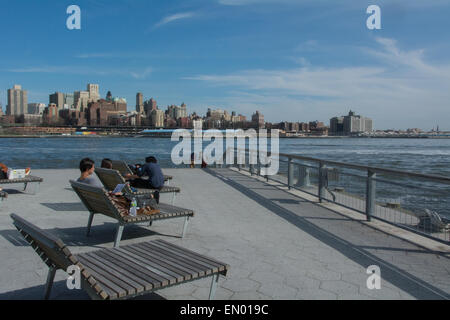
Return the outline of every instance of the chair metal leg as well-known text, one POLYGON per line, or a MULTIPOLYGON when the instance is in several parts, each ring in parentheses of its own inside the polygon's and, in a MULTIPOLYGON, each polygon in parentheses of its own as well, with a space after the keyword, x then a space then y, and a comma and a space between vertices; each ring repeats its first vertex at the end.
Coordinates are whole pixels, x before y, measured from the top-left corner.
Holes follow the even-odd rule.
POLYGON ((116 236, 115 238, 114 247, 119 247, 120 241, 122 236, 123 228, 124 230, 124 225, 119 224, 117 230, 116 236))
POLYGON ((176 192, 173 192, 172 201, 172 203, 170 204, 174 205, 176 194, 176 192))
POLYGON ((56 271, 56 268, 52 267, 49 267, 49 271, 46 284, 44 299, 47 300, 49 299, 53 283, 56 271))
POLYGON ((182 237, 183 239, 186 233, 187 228, 189 220, 190 217, 188 216, 186 216, 183 228, 182 237))
POLYGON ((91 212, 89 218, 87 227, 87 231, 86 236, 89 236, 90 235, 91 227, 93 220, 94 214, 95 213, 91 212))
POLYGON ((32 194, 36 195, 38 193, 40 185, 40 182, 39 182, 37 183, 36 184, 34 189, 34 193, 32 194))
POLYGON ((210 289, 209 300, 213 300, 216 291, 219 278, 219 274, 217 273, 212 276, 212 280, 210 289))

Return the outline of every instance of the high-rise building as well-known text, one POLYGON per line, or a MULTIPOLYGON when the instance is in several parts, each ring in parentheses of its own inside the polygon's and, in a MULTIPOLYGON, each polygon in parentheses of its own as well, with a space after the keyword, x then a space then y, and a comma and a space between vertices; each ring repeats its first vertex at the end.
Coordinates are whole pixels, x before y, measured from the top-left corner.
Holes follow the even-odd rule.
POLYGON ((151 121, 151 125, 156 128, 160 128, 164 127, 164 111, 156 109, 151 111, 150 116, 151 121))
POLYGON ((136 111, 138 114, 142 114, 144 113, 144 109, 143 94, 139 92, 138 92, 136 96, 136 111))
POLYGON ((69 109, 73 108, 74 104, 74 94, 68 93, 69 94, 64 94, 64 108, 69 108, 69 109))
POLYGON ((99 85, 97 84, 88 84, 87 86, 87 90, 89 93, 89 102, 97 102, 100 98, 99 89, 99 85))
POLYGON ((258 128, 263 128, 265 124, 264 116, 258 111, 256 111, 255 114, 252 115, 252 121, 253 125, 257 127, 258 128))
POLYGON ((35 115, 43 115, 44 111, 46 107, 47 106, 43 103, 29 103, 28 106, 28 114, 35 115))
POLYGON ((50 95, 49 98, 49 104, 55 104, 58 108, 60 110, 64 108, 64 94, 60 92, 55 92, 55 93, 50 95))
POLYGON ((330 119, 330 134, 333 135, 343 135, 344 133, 344 117, 340 116, 342 117, 334 117, 330 119))
POLYGON ((345 134, 349 134, 363 132, 371 132, 372 130, 372 120, 369 118, 364 117, 359 115, 355 115, 354 111, 350 111, 348 115, 344 117, 343 129, 345 134))
POLYGON ((21 89, 23 88, 19 85, 14 85, 12 89, 8 89, 8 96, 7 115, 10 115, 19 116, 27 113, 28 106, 27 91, 21 89))
POLYGON ((78 91, 74 92, 74 108, 78 110, 79 111, 83 111, 87 108, 89 101, 89 92, 87 91, 78 91))
POLYGON ((144 105, 144 111, 147 117, 150 117, 150 115, 153 110, 157 110, 157 101, 152 98, 151 99, 145 102, 144 105))
POLYGON ((372 119, 358 115, 357 115, 351 110, 347 116, 339 117, 335 117, 330 120, 330 133, 334 135, 347 135, 356 133, 369 132, 373 131, 372 123, 372 119))

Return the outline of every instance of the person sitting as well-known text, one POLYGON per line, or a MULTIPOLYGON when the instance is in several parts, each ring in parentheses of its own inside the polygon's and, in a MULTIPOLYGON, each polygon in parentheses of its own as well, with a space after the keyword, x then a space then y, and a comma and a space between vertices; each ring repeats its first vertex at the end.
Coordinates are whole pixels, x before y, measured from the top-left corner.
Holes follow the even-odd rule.
POLYGON ((0 180, 3 179, 7 179, 8 177, 7 172, 8 174, 8 167, 2 163, 0 163, 0 180))
POLYGON ((101 168, 109 169, 113 169, 112 160, 111 160, 107 158, 106 158, 104 159, 103 159, 101 164, 101 168))
POLYGON ((79 182, 91 185, 95 187, 98 187, 103 188, 103 186, 100 182, 100 181, 93 177, 92 174, 94 173, 95 169, 95 162, 89 158, 86 158, 82 159, 79 166, 81 173, 80 177, 76 181, 79 182))
MULTIPOLYGON (((155 189, 160 190, 164 187, 164 176, 160 167, 157 163, 157 159, 152 156, 145 158, 146 162, 143 166, 141 170, 135 175, 128 174, 125 178, 129 180, 132 187, 139 188, 155 189), (143 176, 148 176, 148 179, 142 179, 143 176)), ((155 198, 158 204, 159 202, 159 193, 158 190, 155 194, 155 198)))

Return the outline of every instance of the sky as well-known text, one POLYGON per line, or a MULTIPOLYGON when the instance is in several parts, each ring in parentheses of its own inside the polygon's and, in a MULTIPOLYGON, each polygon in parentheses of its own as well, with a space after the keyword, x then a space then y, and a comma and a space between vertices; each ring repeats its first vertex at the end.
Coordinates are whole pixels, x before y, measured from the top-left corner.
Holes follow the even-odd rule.
POLYGON ((375 129, 413 128, 450 130, 450 0, 339 0, 167 0, 163 1, 135 0, 47 1, 17 0, 0 2, 0 100, 5 110, 7 89, 18 83, 28 91, 28 102, 48 103, 50 93, 86 90, 87 83, 99 83, 102 98, 110 90, 114 96, 126 97, 130 111, 135 109, 135 93, 142 92, 146 100, 153 97, 164 111, 167 105, 186 103, 189 111, 204 115, 208 107, 235 111, 249 117, 257 110, 263 113, 267 122, 323 120, 327 125, 331 117, 345 115, 350 110, 373 119, 375 129), (365 11, 369 5, 378 5, 381 10, 381 30, 369 30, 365 24, 369 16, 365 11), (81 30, 69 30, 66 25, 68 7, 74 4, 81 8, 81 30))

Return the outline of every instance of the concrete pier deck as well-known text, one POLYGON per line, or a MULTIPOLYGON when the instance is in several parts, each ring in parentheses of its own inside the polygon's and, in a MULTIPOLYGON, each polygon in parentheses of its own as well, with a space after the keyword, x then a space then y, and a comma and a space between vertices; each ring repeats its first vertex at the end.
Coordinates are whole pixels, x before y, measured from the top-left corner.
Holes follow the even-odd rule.
MULTIPOLYGON (((151 227, 133 226, 125 228, 121 245, 136 243, 160 238, 223 261, 231 265, 227 278, 221 278, 215 299, 450 299, 450 258, 448 246, 437 246, 435 251, 395 236, 395 232, 388 233, 363 222, 364 215, 345 216, 334 207, 320 206, 310 197, 293 194, 276 185, 231 169, 168 169, 163 173, 175 176, 171 185, 182 187, 174 205, 193 209, 196 214, 189 224, 185 239, 180 238, 184 219, 174 219, 154 222, 151 227), (381 289, 368 290, 366 269, 373 264, 381 268, 381 289)), ((85 236, 88 213, 75 193, 71 190, 68 180, 79 176, 76 169, 55 170, 33 170, 33 174, 45 178, 37 195, 22 193, 21 185, 5 187, 10 196, 0 207, 0 299, 42 299, 47 273, 46 266, 15 229, 8 214, 16 213, 61 238, 75 254, 113 246, 115 230, 114 220, 102 215, 95 216, 90 238, 85 236)), ((207 299, 210 280, 204 279, 157 291, 141 299, 207 299)), ((83 290, 67 290, 64 272, 58 270, 51 299, 89 299, 83 290)), ((161 202, 170 202, 170 195, 161 194, 161 202)))

